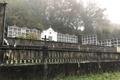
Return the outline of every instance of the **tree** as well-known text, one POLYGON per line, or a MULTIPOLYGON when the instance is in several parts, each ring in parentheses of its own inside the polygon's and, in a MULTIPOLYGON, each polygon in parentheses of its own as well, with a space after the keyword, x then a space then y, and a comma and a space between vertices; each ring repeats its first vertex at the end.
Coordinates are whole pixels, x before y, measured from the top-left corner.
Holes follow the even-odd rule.
POLYGON ((86 8, 83 4, 82 0, 78 3, 77 4, 76 0, 8 0, 7 19, 7 23, 8 25, 12 25, 15 24, 19 26, 36 27, 42 29, 40 30, 45 29, 51 26, 55 30, 62 33, 76 34, 80 34, 81 33, 80 29, 81 25, 82 27, 84 26, 85 27, 84 34, 92 34, 97 32, 95 31, 99 31, 101 32, 102 28, 107 26, 107 27, 111 26, 109 25, 109 21, 106 18, 104 14, 105 9, 103 9, 96 5, 97 4, 92 2, 88 4, 87 4, 86 8))
POLYGON ((102 9, 99 7, 94 3, 89 3, 87 7, 84 7, 83 2, 82 4, 82 0, 80 3, 76 3, 75 0, 49 0, 48 4, 45 11, 46 11, 47 15, 46 14, 48 21, 47 19, 48 25, 50 25, 54 28, 58 30, 63 32, 64 34, 64 32, 77 34, 81 31, 79 30, 82 25, 83 27, 84 25, 85 29, 84 33, 86 34, 90 33, 92 34, 96 32, 96 29, 100 29, 101 26, 109 26, 109 21, 104 17, 106 16, 102 13, 104 13, 105 9, 102 9), (67 28, 67 32, 66 30, 67 28))
POLYGON ((34 8, 29 1, 30 0, 8 0, 7 14, 6 21, 7 19, 7 24, 10 25, 14 25, 15 24, 19 26, 34 27, 38 28, 42 30, 43 28, 42 22, 40 21, 42 21, 39 15, 37 15, 41 12, 36 13, 37 10, 36 11, 36 7, 38 9, 39 8, 34 6, 34 8))

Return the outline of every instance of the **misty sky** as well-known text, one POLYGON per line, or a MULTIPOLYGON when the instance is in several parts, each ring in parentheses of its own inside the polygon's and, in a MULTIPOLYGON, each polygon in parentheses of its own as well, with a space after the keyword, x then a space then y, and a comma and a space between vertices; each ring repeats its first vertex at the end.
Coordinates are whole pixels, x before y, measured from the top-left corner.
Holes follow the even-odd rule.
POLYGON ((120 6, 120 0, 98 0, 101 4, 103 7, 107 8, 108 18, 114 23, 120 23, 120 8, 119 10, 120 6))
MULTIPOLYGON (((93 1, 97 3, 102 7, 107 9, 106 14, 108 16, 108 20, 109 18, 111 22, 115 23, 119 23, 120 25, 120 8, 119 10, 120 6, 120 0, 83 0, 83 2, 86 2, 93 1)), ((78 1, 80 0, 76 0, 78 1)))

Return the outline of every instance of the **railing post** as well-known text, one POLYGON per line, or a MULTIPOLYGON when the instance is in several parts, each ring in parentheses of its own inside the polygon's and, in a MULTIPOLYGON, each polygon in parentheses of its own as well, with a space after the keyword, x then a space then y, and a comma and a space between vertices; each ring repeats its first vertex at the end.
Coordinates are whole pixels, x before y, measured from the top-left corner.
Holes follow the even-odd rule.
POLYGON ((46 44, 46 35, 44 40, 45 42, 45 43, 43 47, 43 61, 42 59, 44 66, 43 64, 44 68, 44 73, 43 71, 44 76, 44 80, 47 80, 48 72, 47 57, 48 55, 48 48, 46 44))
POLYGON ((5 50, 1 49, 0 52, 1 52, 0 55, 0 64, 4 63, 5 59, 4 61, 4 56, 5 50))
POLYGON ((6 9, 5 11, 7 3, 3 3, 3 18, 2 23, 1 32, 2 34, 1 35, 2 43, 2 47, 4 45, 4 41, 5 33, 5 25, 6 13, 6 9))
POLYGON ((97 53, 98 59, 98 68, 101 69, 101 61, 100 63, 101 57, 101 53, 97 53))

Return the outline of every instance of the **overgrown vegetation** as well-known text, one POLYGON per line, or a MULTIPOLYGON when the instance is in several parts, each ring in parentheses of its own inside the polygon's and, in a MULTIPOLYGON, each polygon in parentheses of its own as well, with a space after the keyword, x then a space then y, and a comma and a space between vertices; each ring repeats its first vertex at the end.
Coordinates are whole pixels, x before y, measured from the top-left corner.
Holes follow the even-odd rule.
POLYGON ((24 34, 20 36, 16 37, 18 38, 25 39, 35 40, 39 40, 39 36, 40 37, 38 34, 34 33, 30 33, 28 34, 24 34))
POLYGON ((53 80, 120 80, 120 72, 105 72, 107 73, 95 74, 91 74, 80 76, 71 76, 65 77, 59 76, 53 80))

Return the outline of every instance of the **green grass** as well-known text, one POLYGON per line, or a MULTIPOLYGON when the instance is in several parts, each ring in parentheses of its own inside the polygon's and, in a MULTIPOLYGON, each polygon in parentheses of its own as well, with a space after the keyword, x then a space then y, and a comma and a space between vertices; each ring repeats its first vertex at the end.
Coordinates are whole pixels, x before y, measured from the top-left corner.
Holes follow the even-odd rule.
POLYGON ((80 76, 66 76, 68 77, 59 76, 53 80, 120 80, 120 72, 107 72, 109 73, 105 72, 107 73, 96 74, 92 74, 80 76))

